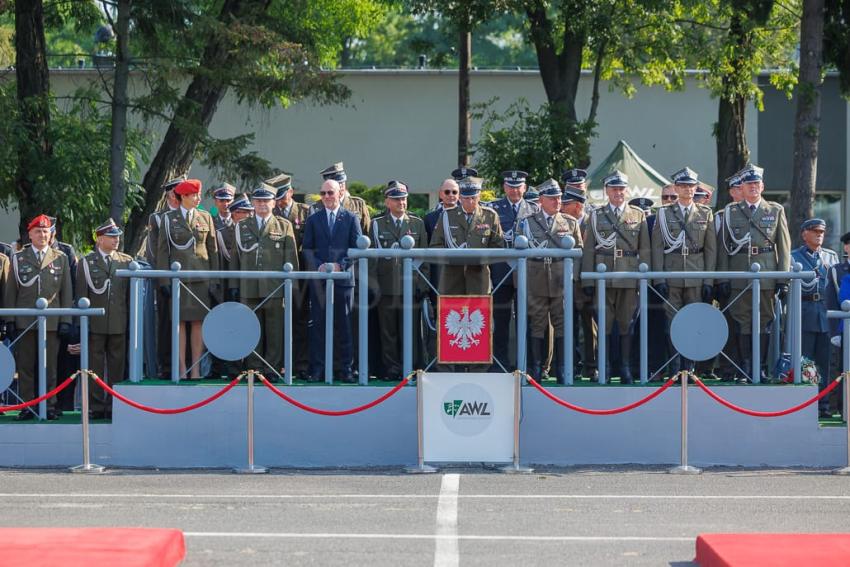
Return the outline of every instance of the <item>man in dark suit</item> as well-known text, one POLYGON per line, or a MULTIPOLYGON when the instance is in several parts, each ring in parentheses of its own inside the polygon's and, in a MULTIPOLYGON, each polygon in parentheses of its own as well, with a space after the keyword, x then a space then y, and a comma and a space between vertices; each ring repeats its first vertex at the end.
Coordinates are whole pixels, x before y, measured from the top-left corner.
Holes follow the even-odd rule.
MULTIPOLYGON (((347 255, 348 248, 355 248, 358 237, 362 234, 357 217, 340 205, 340 184, 330 178, 323 183, 320 192, 323 207, 307 219, 303 236, 303 254, 307 269, 312 271, 325 270, 330 265, 335 272, 348 270, 351 263, 347 255)), ((334 281, 334 344, 339 363, 339 379, 344 382, 354 383, 351 320, 353 280, 334 281)), ((310 281, 310 292, 312 325, 310 335, 311 346, 309 380, 315 382, 321 381, 324 369, 324 357, 323 350, 325 327, 325 284, 321 281, 310 281)))

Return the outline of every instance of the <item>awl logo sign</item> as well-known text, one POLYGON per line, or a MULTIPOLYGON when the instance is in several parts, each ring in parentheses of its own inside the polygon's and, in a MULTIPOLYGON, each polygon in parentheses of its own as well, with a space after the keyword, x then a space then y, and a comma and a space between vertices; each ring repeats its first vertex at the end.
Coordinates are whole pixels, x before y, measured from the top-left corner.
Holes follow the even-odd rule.
POLYGON ((465 402, 462 400, 456 400, 444 403, 444 409, 447 414, 455 418, 478 418, 489 417, 490 413, 488 409, 488 403, 475 401, 469 402, 465 402))
POLYGON ((465 436, 475 436, 489 428, 493 420, 493 414, 496 409, 491 394, 485 389, 476 384, 467 382, 458 384, 446 391, 441 400, 441 414, 443 422, 448 429, 456 435, 465 436))

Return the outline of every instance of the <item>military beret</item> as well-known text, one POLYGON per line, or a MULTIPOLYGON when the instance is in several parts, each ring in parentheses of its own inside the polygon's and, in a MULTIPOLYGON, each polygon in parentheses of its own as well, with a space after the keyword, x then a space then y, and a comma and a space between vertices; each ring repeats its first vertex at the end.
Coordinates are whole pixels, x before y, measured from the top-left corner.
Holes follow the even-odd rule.
POLYGON ((123 231, 118 226, 112 218, 110 218, 95 229, 96 236, 119 236, 123 234, 123 231))
POLYGON ((187 180, 180 182, 174 189, 175 194, 180 195, 188 195, 200 193, 202 189, 202 182, 197 179, 187 179, 187 180))
POLYGON ((32 219, 27 226, 28 231, 34 228, 53 228, 55 223, 55 219, 44 214, 41 214, 32 219))

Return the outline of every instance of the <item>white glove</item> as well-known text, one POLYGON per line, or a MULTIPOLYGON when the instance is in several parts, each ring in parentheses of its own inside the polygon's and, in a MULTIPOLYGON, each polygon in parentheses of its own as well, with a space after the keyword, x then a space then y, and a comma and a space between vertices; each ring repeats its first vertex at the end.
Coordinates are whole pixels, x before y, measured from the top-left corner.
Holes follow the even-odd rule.
POLYGON ((831 337, 830 341, 832 345, 838 348, 842 347, 841 346, 842 338, 839 334, 835 336, 831 337))

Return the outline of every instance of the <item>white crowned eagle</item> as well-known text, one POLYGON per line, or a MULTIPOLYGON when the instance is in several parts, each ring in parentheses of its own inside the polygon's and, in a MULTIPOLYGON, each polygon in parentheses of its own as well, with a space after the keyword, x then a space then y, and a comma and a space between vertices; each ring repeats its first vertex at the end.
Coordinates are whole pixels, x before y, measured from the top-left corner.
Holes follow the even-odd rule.
POLYGON ((445 327, 449 335, 455 337, 448 342, 452 346, 457 346, 463 350, 467 350, 481 341, 475 337, 482 334, 485 323, 484 316, 478 308, 470 315, 468 306, 463 306, 460 313, 451 309, 446 318, 445 327))

